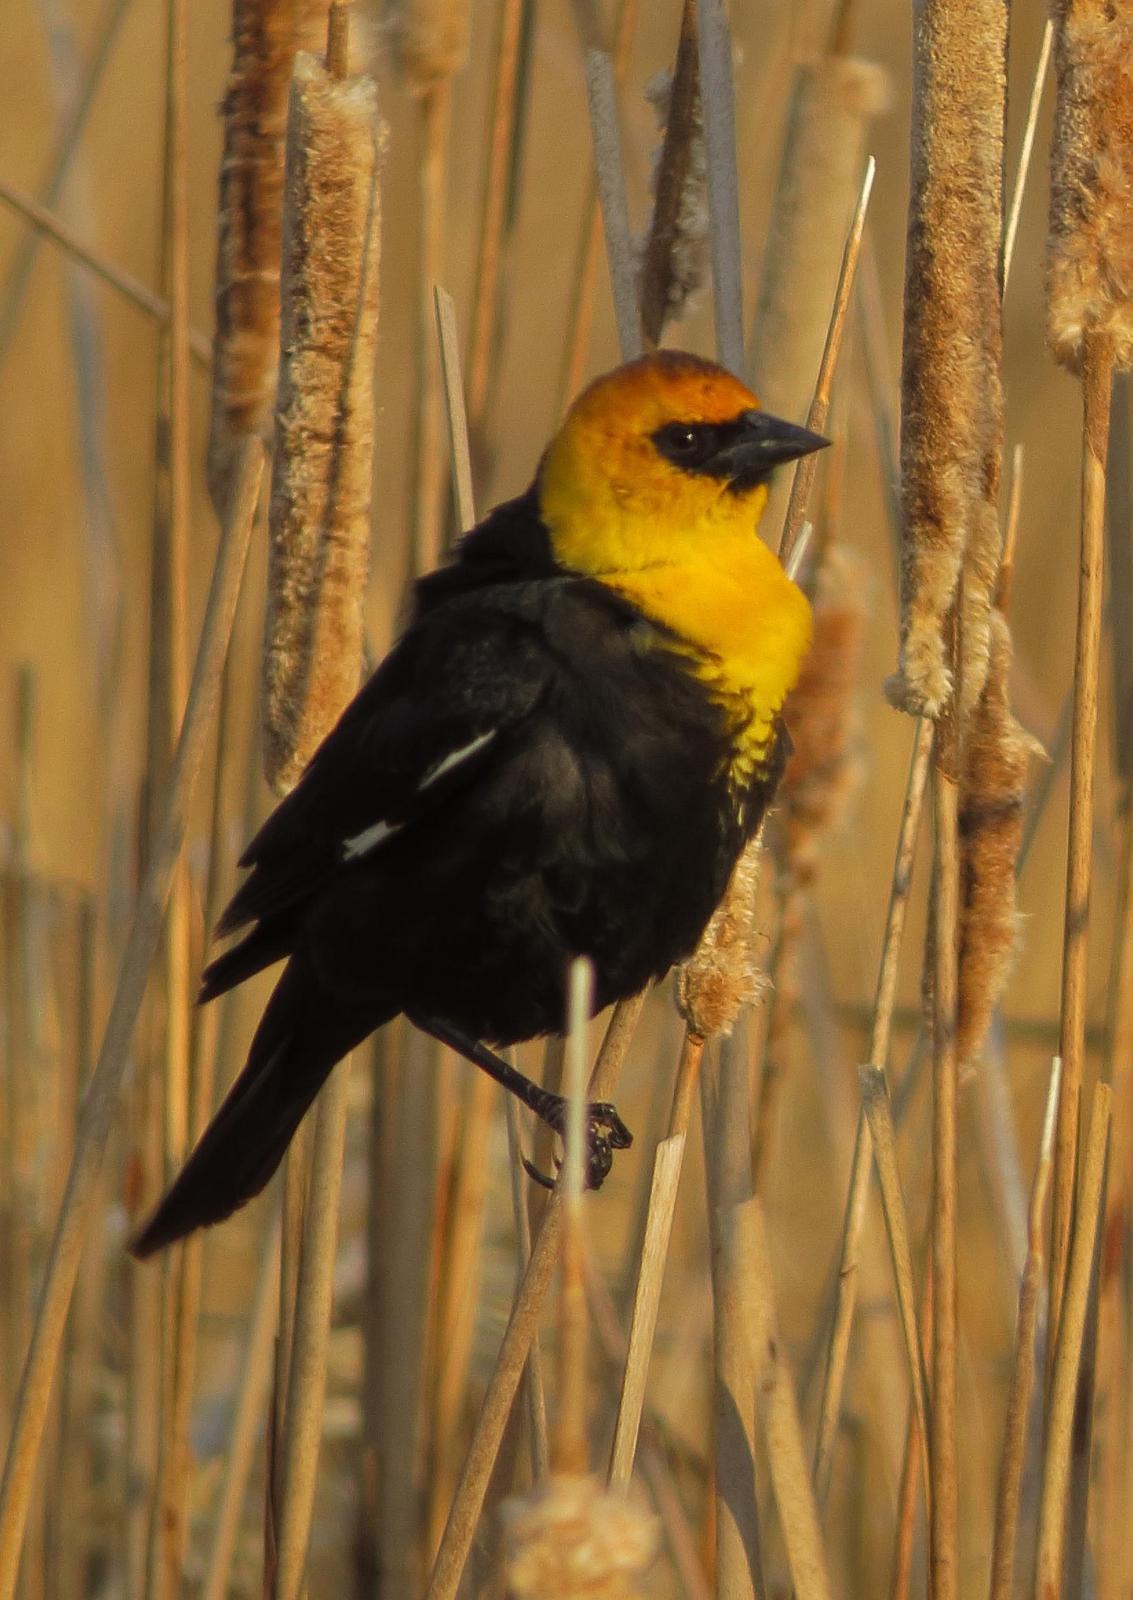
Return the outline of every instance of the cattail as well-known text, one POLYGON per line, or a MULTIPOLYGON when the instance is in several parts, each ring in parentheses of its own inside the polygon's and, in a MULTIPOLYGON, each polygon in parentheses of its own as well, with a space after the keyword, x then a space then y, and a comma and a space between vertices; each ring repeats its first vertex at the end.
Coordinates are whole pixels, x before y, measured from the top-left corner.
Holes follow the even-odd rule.
POLYGON ((265 765, 269 781, 278 793, 287 791, 357 688, 362 660, 364 591, 367 576, 373 436, 373 367, 378 311, 380 165, 387 135, 378 114, 376 85, 366 77, 339 79, 309 54, 296 59, 288 132, 283 255, 282 363, 276 421, 276 457, 272 483, 269 595, 264 664, 265 765))
POLYGON ((871 62, 832 55, 798 68, 793 88, 785 142, 766 247, 761 288, 749 350, 749 366, 764 404, 779 415, 803 419, 813 393, 848 227, 858 198, 870 122, 889 108, 890 88, 886 72, 871 62))
POLYGON ((784 777, 781 799, 792 882, 801 889, 813 882, 822 841, 836 825, 860 777, 860 717, 855 695, 861 660, 865 624, 864 575, 859 564, 840 546, 831 546, 824 558, 815 595, 813 643, 784 712, 793 747, 784 777))
POLYGON ((1081 373, 1083 411, 1078 615, 1059 1040, 1062 1073, 1054 1158, 1050 1300, 1053 1349, 1068 1266, 1078 1146, 1078 1109, 1084 1078, 1098 682, 1100 667, 1107 448, 1114 369, 1127 367, 1133 355, 1133 75, 1133 11, 1128 0, 1060 0, 1054 8, 1057 89, 1051 163, 1051 199, 1047 257, 1047 338, 1058 360, 1081 373))
POLYGON ((663 140, 654 157, 650 186, 654 201, 648 228, 641 246, 640 298, 643 335, 648 343, 656 346, 668 321, 677 319, 689 309, 704 281, 709 262, 709 218, 707 188, 707 158, 699 83, 695 14, 690 0, 685 5, 675 69, 653 76, 644 92, 656 115, 663 140))
POLYGON ((1019 725, 1010 708, 1009 681, 1012 653, 1010 630, 1002 612, 992 613, 989 664, 984 690, 972 722, 960 792, 961 905, 958 992, 957 1048, 960 1064, 970 1064, 980 1053, 991 1018, 1006 984, 1018 940, 1020 918, 1016 905, 1016 862, 1023 832, 1026 775, 1030 757, 1042 754, 1041 746, 1019 725))
POLYGON ((1118 368, 1133 362, 1133 9, 1126 0, 1061 0, 1054 6, 1057 85, 1047 266, 1047 323, 1050 346, 1059 360, 1076 371, 1080 366, 1084 333, 1093 332, 1111 336, 1118 368))
POLYGON ((285 137, 289 88, 297 49, 317 49, 326 32, 329 0, 234 0, 232 27, 233 60, 223 105, 224 143, 220 172, 212 406, 208 455, 208 479, 213 502, 220 511, 226 505, 232 468, 243 438, 254 433, 270 444, 278 365, 281 244, 285 137))
POLYGON ((421 95, 462 69, 467 62, 470 33, 470 0, 396 0, 387 9, 399 69, 407 86, 413 94, 421 95))
POLYGON ((507 1591, 512 1600, 573 1600, 584 1595, 590 1600, 633 1600, 644 1593, 641 1578, 654 1559, 658 1544, 658 1522, 623 1493, 608 1491, 602 1482, 594 1477, 554 1475, 522 1499, 505 1502, 502 1510, 505 1532, 507 1591))
POLYGON ((758 999, 762 978, 752 947, 752 923, 759 878, 759 840, 753 840, 741 855, 724 896, 712 916, 692 957, 678 969, 676 981, 677 1006, 691 1033, 703 1039, 730 1032, 744 1006, 758 999))
POLYGON ((1001 0, 975 0, 963 7, 947 0, 926 0, 919 10, 914 59, 915 83, 912 172, 905 287, 905 327, 902 382, 902 461, 901 644, 899 673, 889 688, 894 702, 910 712, 939 716, 955 685, 946 627, 965 567, 961 652, 967 661, 960 688, 961 715, 973 710, 982 688, 998 540, 996 516, 1002 445, 1000 244, 1003 212, 1003 145, 1007 9, 1001 0))

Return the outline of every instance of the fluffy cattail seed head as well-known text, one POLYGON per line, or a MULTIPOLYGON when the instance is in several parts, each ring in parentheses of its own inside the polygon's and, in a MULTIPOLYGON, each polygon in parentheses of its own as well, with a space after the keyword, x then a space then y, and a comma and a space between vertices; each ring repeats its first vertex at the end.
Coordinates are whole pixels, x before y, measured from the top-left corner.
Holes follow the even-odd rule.
POLYGON ((1128 0, 1058 0, 1054 7, 1057 90, 1051 165, 1051 196, 1047 262, 1048 340, 1059 361, 1076 370, 1081 360, 1083 334, 1092 332, 1111 336, 1116 366, 1124 369, 1133 359, 1133 7, 1128 0))
POLYGON ((610 1491, 594 1477, 555 1475, 522 1499, 507 1501, 503 1507, 506 1553, 507 1592, 516 1600, 632 1600, 644 1594, 641 1578, 654 1559, 658 1543, 657 1519, 643 1511, 625 1494, 610 1491))

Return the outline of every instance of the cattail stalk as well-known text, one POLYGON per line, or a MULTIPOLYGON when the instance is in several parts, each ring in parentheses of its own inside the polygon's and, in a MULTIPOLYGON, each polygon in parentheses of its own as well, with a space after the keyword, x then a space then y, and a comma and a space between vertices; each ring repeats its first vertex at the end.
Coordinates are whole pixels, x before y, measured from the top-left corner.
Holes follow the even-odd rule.
POLYGON ((1133 83, 1127 69, 1133 42, 1133 19, 1088 0, 1060 0, 1054 12, 1057 88, 1051 170, 1051 203, 1047 261, 1048 341, 1057 359, 1081 374, 1083 403, 1080 576, 1075 665, 1070 804, 1060 1028, 1063 1076, 1054 1159, 1051 1282, 1052 1335, 1057 1328, 1068 1257, 1078 1134, 1076 1110, 1083 1082, 1089 910, 1104 547, 1105 470, 1113 372, 1133 361, 1133 237, 1127 224, 1133 181, 1133 83))
POLYGON ((1062 1580, 1066 1508, 1075 1425, 1076 1395, 1097 1231, 1099 1227, 1110 1118, 1111 1090, 1100 1082, 1095 1088, 1068 1258, 1063 1304, 1056 1338, 1047 1411, 1036 1567, 1036 1598, 1059 1594, 1062 1580))
POLYGON ((318 49, 325 37, 328 0, 232 0, 232 60, 222 108, 224 144, 221 160, 215 292, 216 324, 213 347, 213 386, 207 473, 215 505, 223 506, 235 453, 242 438, 254 433, 270 446, 279 362, 280 287, 285 147, 289 93, 296 51, 318 49))
POLYGON ((268 613, 264 661, 265 762, 269 780, 280 794, 288 790, 358 687, 362 658, 363 600, 367 574, 373 438, 373 363, 377 328, 380 191, 380 167, 386 135, 378 114, 376 88, 368 78, 337 78, 311 55, 296 58, 289 124, 284 213, 282 355, 272 490, 268 613))
POLYGON ((1057 1106, 1061 1063, 1056 1056, 1052 1065, 1038 1162, 1032 1186, 1028 1216, 1027 1252, 1020 1284, 1013 1362, 997 1491, 990 1600, 1011 1600, 1027 1430, 1036 1365, 1035 1339, 1039 1315, 1044 1249, 1044 1217, 1050 1181, 1055 1115, 1057 1106))

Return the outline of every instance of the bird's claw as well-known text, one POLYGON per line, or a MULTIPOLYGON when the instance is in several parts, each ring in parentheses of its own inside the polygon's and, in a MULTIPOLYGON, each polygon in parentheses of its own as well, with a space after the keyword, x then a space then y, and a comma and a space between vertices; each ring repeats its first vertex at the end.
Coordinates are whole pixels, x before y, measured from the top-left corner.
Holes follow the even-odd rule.
MULTIPOLYGON (((585 1188, 598 1190, 611 1170, 614 1150, 628 1148, 632 1143, 632 1135, 610 1102, 595 1102, 587 1105, 585 1188)), ((548 1095, 539 1115, 561 1138, 565 1137, 567 1102, 563 1097, 548 1095)), ((523 1165, 529 1176, 543 1187, 553 1190, 558 1182, 540 1171, 524 1156, 523 1165)), ((556 1170, 561 1172, 562 1162, 556 1156, 556 1170)))

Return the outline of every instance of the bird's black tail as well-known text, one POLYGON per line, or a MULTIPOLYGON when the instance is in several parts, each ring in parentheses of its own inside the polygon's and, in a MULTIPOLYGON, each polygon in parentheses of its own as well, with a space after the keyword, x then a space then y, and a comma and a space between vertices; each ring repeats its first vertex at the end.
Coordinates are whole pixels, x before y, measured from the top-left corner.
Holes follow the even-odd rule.
POLYGON ((223 1220, 262 1190, 276 1169, 299 1124, 334 1065, 386 1018, 374 1006, 363 1013, 330 1000, 300 956, 293 956, 280 977, 252 1041, 248 1061, 175 1181, 129 1246, 132 1254, 141 1260, 195 1230, 223 1220))

